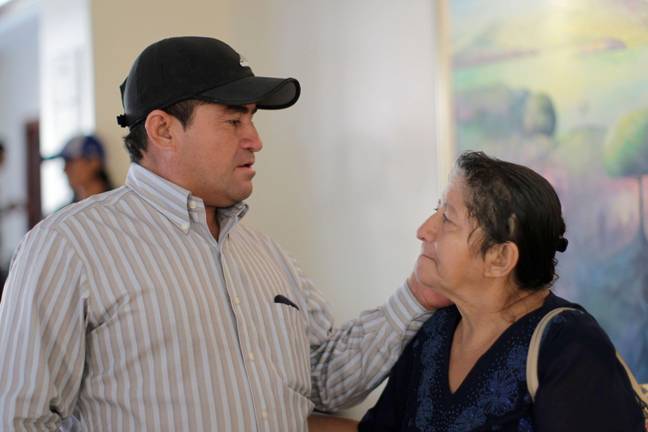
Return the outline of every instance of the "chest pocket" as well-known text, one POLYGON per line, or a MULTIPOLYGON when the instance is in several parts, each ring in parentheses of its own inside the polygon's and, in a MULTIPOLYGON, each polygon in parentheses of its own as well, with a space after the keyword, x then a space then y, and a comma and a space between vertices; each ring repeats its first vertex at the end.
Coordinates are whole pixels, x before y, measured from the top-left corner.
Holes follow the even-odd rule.
POLYGON ((295 298, 301 294, 296 288, 296 282, 286 262, 276 253, 239 232, 233 232, 223 247, 222 258, 224 275, 229 296, 235 300, 234 311, 243 345, 249 344, 259 350, 273 382, 280 383, 292 391, 295 398, 308 398, 310 394, 310 360, 307 317, 301 298, 295 298), (284 296, 286 303, 274 302, 278 295, 284 296))
POLYGON ((276 325, 276 342, 272 348, 272 358, 276 371, 289 388, 305 397, 309 397, 311 388, 310 377, 310 352, 308 342, 306 317, 304 313, 292 305, 274 302, 271 306, 276 325))

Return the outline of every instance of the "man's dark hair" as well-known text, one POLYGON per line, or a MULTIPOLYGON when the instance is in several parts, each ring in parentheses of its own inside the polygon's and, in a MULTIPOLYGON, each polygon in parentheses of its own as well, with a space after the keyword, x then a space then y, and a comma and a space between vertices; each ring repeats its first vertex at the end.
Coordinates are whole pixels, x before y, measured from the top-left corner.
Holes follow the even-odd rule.
POLYGON ((458 174, 464 178, 468 190, 466 200, 466 205, 470 216, 474 217, 483 233, 480 253, 484 254, 491 246, 509 241, 517 245, 519 252, 519 259, 514 271, 515 277, 521 288, 529 290, 537 290, 550 285, 557 279, 555 251, 564 251, 568 241, 563 237, 566 228, 562 215, 560 201, 554 189, 546 179, 528 167, 492 158, 481 152, 468 151, 462 154, 457 160, 458 174))
MULTIPOLYGON (((129 133, 123 138, 125 146, 129 154, 131 161, 137 163, 141 160, 143 156, 142 152, 146 151, 148 142, 146 130, 144 126, 144 122, 140 122, 129 129, 129 133)), ((160 109, 178 119, 184 128, 190 125, 196 107, 208 103, 204 101, 195 99, 188 99, 160 109)))

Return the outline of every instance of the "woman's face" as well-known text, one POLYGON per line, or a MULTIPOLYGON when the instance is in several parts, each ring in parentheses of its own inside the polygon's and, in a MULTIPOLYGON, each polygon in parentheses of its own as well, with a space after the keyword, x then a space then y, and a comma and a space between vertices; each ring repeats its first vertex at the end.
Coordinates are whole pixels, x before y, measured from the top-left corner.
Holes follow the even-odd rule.
POLYGON ((417 237, 422 241, 421 252, 415 267, 415 275, 420 282, 435 289, 454 300, 472 287, 478 286, 482 280, 484 265, 484 261, 479 250, 481 232, 474 218, 470 218, 465 204, 466 192, 466 186, 463 177, 456 174, 452 179, 435 213, 426 220, 417 231, 417 237))

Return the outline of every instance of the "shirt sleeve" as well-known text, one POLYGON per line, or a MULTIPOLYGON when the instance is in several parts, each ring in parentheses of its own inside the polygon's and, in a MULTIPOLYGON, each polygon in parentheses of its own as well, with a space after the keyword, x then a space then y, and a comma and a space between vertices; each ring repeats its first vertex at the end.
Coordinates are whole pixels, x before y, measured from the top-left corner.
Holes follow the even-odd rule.
POLYGON ((311 357, 311 378, 312 386, 311 399, 319 410, 332 411, 355 404, 363 399, 386 377, 407 343, 431 314, 418 303, 406 283, 397 290, 383 306, 361 313, 357 319, 348 322, 336 329, 328 305, 308 280, 301 276, 301 287, 306 296, 309 322, 308 326, 311 357))
POLYGON ((607 336, 591 316, 583 312, 564 312, 553 320, 542 342, 539 360, 539 385, 533 410, 535 430, 556 432, 582 430, 593 432, 618 430, 644 432, 643 416, 624 369, 617 360, 614 347, 607 336))
POLYGON ((36 226, 26 237, 13 259, 0 308, 0 402, 0 431, 30 431, 56 430, 62 419, 70 415, 76 401, 84 367, 85 345, 85 315, 87 297, 84 293, 84 267, 71 246, 60 233, 36 226))

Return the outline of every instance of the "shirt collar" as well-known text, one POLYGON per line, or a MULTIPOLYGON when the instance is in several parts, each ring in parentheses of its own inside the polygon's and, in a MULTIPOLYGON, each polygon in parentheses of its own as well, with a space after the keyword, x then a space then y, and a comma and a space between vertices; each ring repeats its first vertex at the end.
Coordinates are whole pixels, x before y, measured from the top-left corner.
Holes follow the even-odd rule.
MULTIPOLYGON (((191 192, 161 177, 138 164, 132 163, 129 168, 126 180, 126 185, 168 219, 186 234, 190 228, 192 220, 192 214, 204 213, 204 202, 198 197, 193 196, 191 192)), ((221 227, 232 225, 229 221, 237 222, 244 216, 248 209, 247 204, 240 202, 230 207, 219 209, 217 213, 221 227)))

